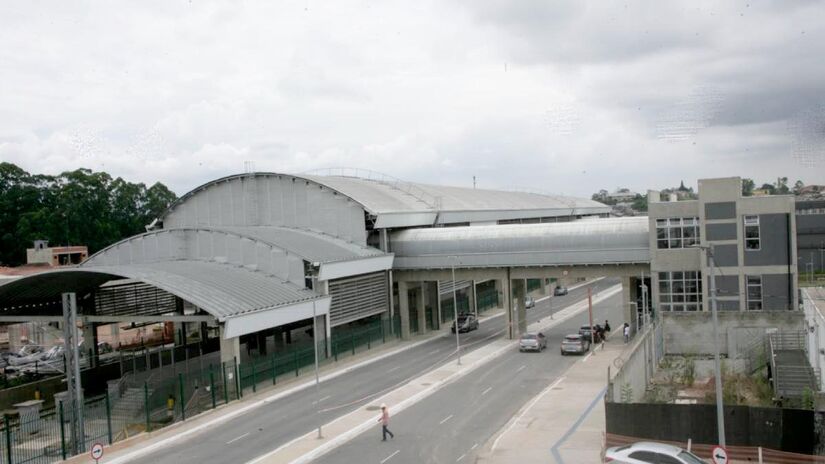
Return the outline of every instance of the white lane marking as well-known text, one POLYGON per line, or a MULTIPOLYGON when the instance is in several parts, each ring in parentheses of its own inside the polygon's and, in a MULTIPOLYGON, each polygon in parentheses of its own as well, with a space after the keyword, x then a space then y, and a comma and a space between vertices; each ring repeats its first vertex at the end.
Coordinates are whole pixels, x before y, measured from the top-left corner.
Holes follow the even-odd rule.
POLYGON ((442 425, 448 421, 454 416, 452 414, 448 416, 447 417, 440 421, 439 425, 442 425))
POLYGON ((392 372, 396 370, 400 369, 401 366, 397 366, 393 368, 388 370, 387 373, 392 372))
POLYGON ((438 349, 434 350, 428 353, 428 355, 430 355, 438 353, 440 350, 441 349, 438 349))
POLYGON ((566 378, 562 377, 555 382, 549 386, 538 395, 515 417, 511 421, 507 428, 497 437, 492 446, 491 450, 493 451, 496 449, 500 439, 508 433, 509 431, 524 415, 528 411, 548 392, 554 388, 566 378))
POLYGON ((478 443, 475 443, 471 448, 470 450, 472 451, 473 450, 478 446, 478 443))
POLYGON ((517 372, 519 372, 526 368, 526 365, 523 365, 517 369, 517 372))
POLYGON ((485 395, 492 390, 492 387, 488 387, 487 389, 483 391, 481 395, 483 396, 485 395))
POLYGON ((582 363, 586 362, 593 354, 595 348, 591 347, 591 349, 589 353, 581 360, 582 363))
MULTIPOLYGON (((394 406, 394 410, 396 415, 407 408, 427 397, 444 386, 446 381, 452 381, 472 372, 477 368, 511 350, 518 345, 516 341, 511 341, 483 358, 469 365, 469 368, 460 370, 426 388, 426 389, 413 394, 394 406)), ((348 431, 327 440, 327 442, 318 446, 292 461, 295 464, 309 463, 374 426, 375 418, 371 418, 358 425, 350 427, 348 431)), ((559 318, 540 326, 530 325, 539 331, 548 330, 583 312, 587 309, 587 305, 583 300, 580 304, 572 304, 568 306, 569 312, 562 311, 559 318)), ((266 453, 246 463, 249 464, 257 464, 271 457, 292 446, 299 441, 316 436, 313 430, 302 436, 297 437, 266 453)), ((594 295, 593 303, 597 304, 621 292, 622 286, 618 284, 594 295)), ((326 424, 330 425, 345 421, 358 412, 353 412, 339 417, 326 424)), ((412 344, 418 346, 423 344, 433 339, 429 339, 412 344)), ((490 319, 504 315, 503 312, 490 317, 490 319)), ((377 398, 379 400, 390 395, 394 391, 377 398)), ((120 464, 115 461, 110 461, 109 464, 120 464)))
POLYGON ((455 461, 457 462, 461 461, 466 455, 467 454, 463 454, 455 461))
POLYGON ((314 402, 313 403, 313 404, 317 404, 326 400, 330 398, 331 396, 332 395, 328 395, 314 402))
POLYGON ((227 445, 237 441, 249 435, 250 433, 251 432, 247 432, 225 443, 227 444, 227 445))
POLYGON ((397 450, 393 453, 381 461, 379 462, 382 464, 383 464, 396 455, 400 453, 400 449, 398 450, 397 450))

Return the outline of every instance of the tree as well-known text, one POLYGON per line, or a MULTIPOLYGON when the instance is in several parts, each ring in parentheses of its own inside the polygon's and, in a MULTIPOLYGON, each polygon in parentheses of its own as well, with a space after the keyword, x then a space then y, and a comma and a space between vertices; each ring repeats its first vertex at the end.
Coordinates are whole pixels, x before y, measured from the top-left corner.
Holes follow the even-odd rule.
POLYGON ((144 231, 144 226, 163 213, 176 198, 175 194, 159 182, 147 189, 143 183, 133 184, 119 178, 113 180, 109 174, 82 168, 55 176, 33 175, 10 163, 0 163, 0 263, 7 265, 18 265, 25 262, 26 248, 31 246, 33 240, 46 239, 53 245, 63 244, 84 245, 93 253, 115 242, 144 231))
POLYGON ((801 180, 797 180, 794 185, 792 191, 794 195, 800 195, 802 190, 803 189, 805 185, 804 184, 801 180))
POLYGON ((631 206, 633 210, 642 212, 646 212, 648 209, 648 200, 646 195, 637 194, 635 197, 631 206))
POLYGON ((790 191, 788 187, 788 177, 779 177, 774 185, 775 188, 774 191, 775 194, 788 194, 790 191))
POLYGON ((753 180, 749 178, 743 178, 742 181, 742 195, 745 196, 751 196, 755 187, 755 184, 753 180))

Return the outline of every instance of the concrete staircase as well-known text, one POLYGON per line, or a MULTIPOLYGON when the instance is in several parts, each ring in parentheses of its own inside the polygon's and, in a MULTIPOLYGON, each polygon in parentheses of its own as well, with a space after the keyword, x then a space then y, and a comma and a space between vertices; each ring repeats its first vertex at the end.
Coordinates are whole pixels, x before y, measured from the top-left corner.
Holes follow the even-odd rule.
MULTIPOLYGON (((132 419, 137 416, 144 413, 144 389, 141 387, 127 387, 119 399, 113 402, 112 409, 112 417, 118 419, 127 420, 132 419)), ((153 390, 149 388, 149 397, 151 397, 153 390)))
POLYGON ((770 334, 769 342, 773 374, 774 390, 776 398, 801 398, 806 392, 813 393, 819 391, 819 373, 810 364, 807 354, 807 345, 804 333, 788 332, 770 334))

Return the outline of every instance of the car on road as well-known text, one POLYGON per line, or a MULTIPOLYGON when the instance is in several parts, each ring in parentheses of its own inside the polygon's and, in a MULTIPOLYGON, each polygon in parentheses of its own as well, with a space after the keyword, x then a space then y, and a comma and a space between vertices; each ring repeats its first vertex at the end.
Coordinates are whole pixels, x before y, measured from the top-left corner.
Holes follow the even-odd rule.
POLYGON ((520 337, 519 344, 519 352, 530 351, 535 351, 540 352, 547 347, 547 338, 540 332, 529 332, 524 334, 520 337))
POLYGON ((560 285, 555 287, 554 292, 554 296, 561 296, 569 294, 568 293, 568 289, 565 287, 560 285))
POLYGON ((563 356, 569 353, 583 354, 590 350, 590 342, 584 338, 581 334, 571 334, 565 336, 561 344, 561 355, 563 356))
POLYGON ((535 301, 532 296, 527 296, 525 299, 525 309, 529 309, 535 307, 535 301))
POLYGON ((685 450, 675 446, 652 442, 638 442, 633 444, 623 446, 613 447, 606 450, 605 455, 604 462, 614 464, 707 464, 706 461, 685 450))
MULTIPOLYGON (((457 321, 459 333, 466 332, 473 330, 477 330, 479 327, 479 323, 477 318, 472 314, 460 314, 457 321)), ((451 329, 454 334, 456 331, 456 323, 454 322, 451 329)))

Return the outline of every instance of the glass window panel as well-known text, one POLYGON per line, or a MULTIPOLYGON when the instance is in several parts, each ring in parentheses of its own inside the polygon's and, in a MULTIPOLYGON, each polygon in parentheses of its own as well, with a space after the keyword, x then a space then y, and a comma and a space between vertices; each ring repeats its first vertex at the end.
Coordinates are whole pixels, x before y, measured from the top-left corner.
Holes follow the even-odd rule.
POLYGON ((656 225, 659 226, 666 226, 667 224, 667 219, 657 219, 656 221, 656 225))
POLYGON ((670 218, 669 221, 669 225, 672 226, 681 226, 681 218, 670 218))
POLYGON ((746 249, 753 250, 759 250, 760 246, 759 241, 758 239, 749 239, 745 241, 746 249))
POLYGON ((668 238, 667 231, 667 229, 665 228, 657 228, 657 239, 664 239, 668 238))
POLYGON ((677 311, 679 312, 684 311, 685 308, 684 305, 673 305, 673 311, 677 311))
POLYGON ((746 239, 753 238, 759 238, 759 227, 757 226, 749 226, 745 227, 745 237, 746 239))
POLYGON ((658 240, 657 243, 657 247, 660 249, 668 249, 669 247, 669 241, 665 239, 666 240, 658 240))
POLYGON ((676 294, 672 295, 673 302, 678 303, 683 303, 685 300, 685 296, 682 294, 676 294))
POLYGON ((747 284, 750 285, 761 285, 761 276, 747 276, 747 284))
POLYGON ((684 277, 687 281, 687 279, 695 280, 697 277, 697 272, 695 271, 685 271, 684 273, 684 277))
POLYGON ((680 228, 671 228, 670 231, 670 235, 671 239, 676 238, 681 238, 682 236, 682 229, 680 228))
POLYGON ((682 248, 682 240, 680 239, 671 239, 670 242, 670 248, 682 248))
POLYGON ((672 279, 675 280, 680 280, 684 279, 684 272, 678 271, 672 273, 672 279))
POLYGON ((664 294, 660 295, 660 302, 665 303, 667 303, 671 302, 671 295, 669 294, 664 294))
POLYGON ((659 289, 660 293, 670 293, 670 285, 669 281, 665 280, 660 280, 659 283, 659 289))

